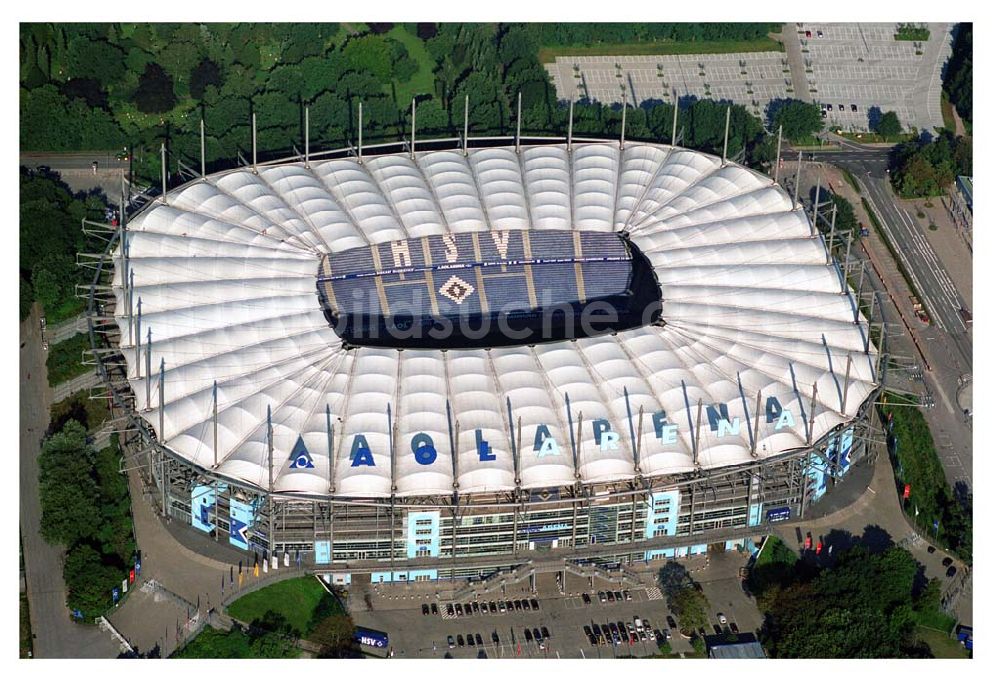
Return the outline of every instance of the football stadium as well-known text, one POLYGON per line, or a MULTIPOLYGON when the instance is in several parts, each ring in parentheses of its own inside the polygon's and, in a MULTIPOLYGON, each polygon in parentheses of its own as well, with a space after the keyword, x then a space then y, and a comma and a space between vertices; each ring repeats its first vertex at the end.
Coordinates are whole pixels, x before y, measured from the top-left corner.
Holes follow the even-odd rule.
POLYGON ((820 218, 771 178, 732 161, 676 146, 626 141, 622 140, 534 138, 452 139, 351 148, 247 165, 193 178, 147 201, 108 233, 89 294, 93 353, 119 418, 127 465, 139 469, 162 514, 247 552, 296 557, 347 582, 361 572, 376 582, 488 576, 543 557, 608 566, 746 546, 773 521, 798 517, 865 456, 873 402, 881 390, 884 327, 878 302, 862 303, 863 270, 833 252, 851 241, 820 218))

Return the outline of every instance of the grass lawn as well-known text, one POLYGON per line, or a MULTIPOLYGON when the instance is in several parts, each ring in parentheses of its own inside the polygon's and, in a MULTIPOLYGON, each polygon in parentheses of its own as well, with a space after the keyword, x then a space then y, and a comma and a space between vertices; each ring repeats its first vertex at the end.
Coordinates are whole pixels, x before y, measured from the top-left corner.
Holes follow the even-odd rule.
POLYGON ((324 596, 329 594, 319 582, 312 576, 303 577, 281 581, 241 597, 228 606, 228 613, 235 618, 248 624, 254 620, 263 616, 266 611, 273 610, 283 615, 294 629, 305 635, 314 610, 324 596))
POLYGON ((84 390, 76 393, 52 405, 50 411, 51 430, 55 431, 61 429, 67 420, 71 418, 76 419, 91 432, 95 432, 100 429, 102 424, 111 416, 106 399, 91 399, 88 395, 88 391, 84 390))
POLYGON ((935 658, 969 658, 969 652, 954 638, 947 633, 921 626, 918 626, 915 633, 917 639, 926 642, 935 658))
POLYGON ((669 41, 597 44, 582 46, 560 46, 542 47, 539 51, 539 60, 543 63, 553 63, 557 56, 599 56, 662 55, 713 54, 751 52, 784 51, 784 45, 768 37, 756 40, 746 41, 713 41, 683 42, 669 41))
POLYGON ((773 563, 780 562, 793 565, 797 561, 798 557, 792 550, 784 546, 783 540, 777 537, 771 534, 764 546, 758 553, 755 560, 755 566, 762 566, 773 563))
POLYGON ((79 333, 68 339, 54 344, 50 344, 47 358, 48 380, 50 386, 54 386, 65 381, 68 381, 93 369, 93 367, 87 366, 82 363, 82 352, 90 347, 89 335, 85 333, 79 333))
POLYGON ((934 610, 919 613, 917 621, 919 626, 950 634, 956 623, 956 619, 940 611, 934 610))
POLYGON ((83 312, 86 308, 86 300, 72 296, 62 301, 59 305, 52 308, 45 308, 45 315, 47 323, 52 324, 56 324, 73 317, 83 312))
POLYGON ((884 143, 892 143, 896 144, 912 140, 916 137, 911 133, 904 133, 892 136, 884 136, 870 132, 860 133, 856 132, 836 131, 838 135, 853 142, 865 144, 884 143))
POLYGON ((170 658, 247 658, 251 657, 249 637, 237 629, 225 633, 210 626, 206 626, 202 631, 181 650, 171 654, 170 658))
POLYGON ((948 100, 946 94, 942 91, 940 99, 941 111, 945 129, 954 134, 956 130, 956 123, 953 109, 951 104, 948 100))
POLYGON ((33 648, 28 602, 26 594, 22 593, 20 596, 20 632, 19 630, 20 643, 19 658, 29 658, 33 648))
POLYGON ((422 40, 405 29, 401 24, 396 24, 386 35, 397 40, 405 46, 409 55, 420 67, 408 82, 396 84, 397 105, 401 107, 407 106, 414 97, 421 94, 434 94, 434 78, 433 71, 434 63, 427 51, 422 40))

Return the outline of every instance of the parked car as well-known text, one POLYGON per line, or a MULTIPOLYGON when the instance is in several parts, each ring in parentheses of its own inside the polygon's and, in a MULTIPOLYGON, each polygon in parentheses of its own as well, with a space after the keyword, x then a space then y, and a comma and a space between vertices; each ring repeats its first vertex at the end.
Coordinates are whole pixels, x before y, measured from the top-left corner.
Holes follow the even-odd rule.
POLYGON ((461 647, 466 645, 465 644, 464 639, 462 635, 460 633, 457 637, 457 645, 461 647))
POLYGON ((858 106, 855 104, 851 104, 851 111, 854 112, 858 112, 858 106))
POLYGON ((514 611, 514 606, 512 601, 508 600, 507 599, 506 604, 507 611, 514 611))
POLYGON ((946 577, 950 578, 955 576, 957 572, 957 568, 954 566, 949 566, 945 573, 946 577))
POLYGON ((519 611, 522 610, 521 600, 514 600, 514 606, 515 610, 519 611))
POLYGON ((719 623, 724 625, 727 624, 727 620, 725 615, 721 612, 720 611, 717 615, 717 620, 718 618, 719 623))
POLYGON ((484 642, 482 637, 480 633, 476 633, 475 636, 475 642, 477 646, 483 646, 484 642))
POLYGON ((539 610, 539 603, 537 599, 533 598, 530 601, 531 606, 532 610, 537 611, 539 610))
POLYGON ((507 610, 505 602, 501 600, 497 602, 499 610, 499 613, 504 614, 507 610))
POLYGON ((465 614, 468 615, 472 615, 472 607, 470 603, 465 603, 464 606, 465 614))
POLYGON ((845 108, 844 104, 838 104, 838 110, 842 112, 846 109, 845 108))
POLYGON ((474 613, 479 613, 480 611, 480 606, 478 601, 472 602, 472 606, 474 613))
POLYGON ((455 648, 456 644, 455 643, 455 638, 451 635, 450 634, 447 638, 448 647, 451 649, 455 648))
POLYGON ((730 622, 729 624, 729 628, 732 633, 737 634, 739 633, 739 629, 736 623, 734 622, 730 622))
POLYGON ((477 654, 477 659, 486 659, 489 657, 484 649, 480 649, 478 653, 477 654))
POLYGON ((666 616, 667 623, 670 629, 677 629, 677 625, 675 620, 674 619, 671 615, 666 616))
POLYGON ((497 613, 497 604, 495 601, 491 601, 489 605, 490 611, 490 613, 497 613))
POLYGON ((605 591, 604 592, 603 590, 598 592, 598 598, 601 603, 605 603, 607 601, 607 597, 605 591))
POLYGON ((475 642, 473 634, 469 633, 466 636, 466 641, 468 646, 474 646, 475 642))
POLYGON ((618 621, 616 625, 619 633, 623 638, 627 636, 627 630, 625 625, 622 621, 618 621))
POLYGON ((455 607, 455 615, 460 617, 464 615, 462 605, 460 604, 456 604, 455 607))
POLYGON ((817 31, 817 36, 818 38, 822 38, 823 36, 823 32, 820 30, 817 31))
POLYGON ((543 638, 548 639, 550 638, 550 634, 549 631, 546 626, 543 625, 541 628, 541 633, 543 638))
POLYGON ((585 605, 587 605, 591 604, 591 599, 588 593, 584 592, 583 594, 582 592, 582 599, 585 605))
POLYGON ((805 33, 807 39, 811 39, 812 38, 812 34, 811 30, 807 30, 805 33))
POLYGON ((536 642, 541 642, 543 638, 538 628, 536 627, 532 629, 533 638, 534 638, 536 642))
POLYGON ((531 631, 528 627, 524 629, 524 634, 526 641, 532 641, 532 636, 531 631))
POLYGON ((439 615, 439 609, 437 604, 433 602, 430 606, 431 612, 434 615, 439 615))
POLYGON ((942 561, 942 566, 946 568, 952 565, 954 561, 953 558, 949 557, 945 557, 942 561))
POLYGON ((427 604, 422 604, 421 611, 422 611, 422 615, 426 616, 430 614, 429 605, 427 604))
POLYGON ((625 589, 623 592, 624 599, 627 601, 631 601, 632 597, 629 590, 625 589))
POLYGON ((623 595, 621 591, 614 591, 614 596, 616 601, 623 601, 624 599, 623 595))

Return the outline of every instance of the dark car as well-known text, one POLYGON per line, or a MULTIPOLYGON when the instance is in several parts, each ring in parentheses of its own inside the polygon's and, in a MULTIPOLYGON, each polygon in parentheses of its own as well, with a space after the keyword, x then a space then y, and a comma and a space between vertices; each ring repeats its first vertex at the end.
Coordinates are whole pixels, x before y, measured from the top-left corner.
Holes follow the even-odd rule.
POLYGON ((526 628, 524 630, 524 635, 526 640, 530 642, 532 639, 532 634, 530 629, 526 628))
POLYGON ((536 642, 541 642, 543 638, 538 628, 537 627, 532 629, 533 638, 534 638, 536 642))
POLYGON ((543 638, 548 639, 550 638, 550 634, 549 631, 546 626, 542 626, 541 629, 541 633, 543 638))
POLYGON ((470 647, 475 645, 475 640, 473 634, 469 633, 466 636, 466 641, 468 646, 470 646, 470 647))
POLYGON ((455 638, 451 635, 450 634, 447 638, 448 647, 451 648, 455 648, 455 638))
POLYGON ((838 104, 838 110, 842 112, 846 109, 845 108, 844 104, 838 104))
POLYGON ((627 629, 625 623, 621 621, 618 621, 616 626, 618 630, 620 635, 623 637, 627 636, 627 629))
POLYGON ((490 613, 497 613, 497 605, 495 601, 491 601, 489 604, 490 613))
POLYGON ((454 606, 452 603, 448 603, 450 604, 447 604, 446 609, 447 614, 452 615, 454 614, 454 606))
POLYGON ((623 592, 624 599, 627 601, 631 601, 632 597, 629 590, 625 589, 623 592))
POLYGON ((858 108, 856 104, 851 104, 851 111, 854 112, 858 112, 858 108))
POLYGON ((522 605, 520 600, 514 600, 514 606, 515 610, 519 611, 522 610, 522 605))
POLYGON ((432 603, 430 606, 431 612, 434 615, 438 615, 439 613, 438 605, 436 603, 432 603))
POLYGON ((537 599, 533 598, 530 601, 531 608, 535 611, 539 610, 539 603, 537 599))
POLYGON ((593 646, 597 646, 598 644, 598 638, 592 634, 592 633, 588 635, 588 639, 592 647, 593 646))
POLYGON ((462 616, 464 615, 462 605, 460 604, 456 604, 455 607, 455 615, 458 616, 462 616))
POLYGON ((465 603, 464 606, 464 610, 467 616, 468 615, 472 615, 472 607, 470 603, 465 603))
POLYGON ((475 636, 475 642, 477 646, 483 646, 484 642, 482 637, 480 633, 476 633, 475 636))
POLYGON ((479 659, 486 659, 489 657, 484 649, 480 649, 477 655, 478 660, 479 659))
POLYGON ((527 611, 529 610, 529 600, 525 598, 523 598, 519 601, 521 601, 521 606, 522 610, 527 611))
POLYGON ((593 633, 590 626, 586 624, 582 626, 584 632, 588 637, 592 635, 593 633))
POLYGON ((809 30, 808 30, 805 32, 806 38, 812 38, 812 32, 809 30))
POLYGON ((718 635, 722 634, 722 628, 717 624, 713 624, 713 628, 714 632, 718 635))
POLYGON ((463 637, 460 633, 457 637, 457 645, 461 647, 461 646, 465 646, 465 642, 463 637))
POLYGON ((513 611, 515 607, 514 606, 513 602, 507 599, 506 604, 506 609, 509 611, 513 611))
POLYGON ((730 622, 729 624, 729 628, 732 633, 737 634, 739 633, 739 629, 736 623, 734 622, 730 622))
POLYGON ((957 572, 957 568, 954 566, 950 566, 946 571, 945 576, 946 574, 946 577, 950 578, 955 576, 957 572))
POLYGON ((624 597, 622 592, 620 591, 614 591, 614 593, 616 601, 624 601, 624 597))
POLYGON ((479 601, 476 601, 472 603, 472 608, 474 613, 479 613, 480 611, 480 606, 478 602, 479 601))
POLYGON ((422 615, 429 615, 430 612, 428 604, 422 604, 421 611, 422 611, 422 615))
POLYGON ((673 617, 669 615, 666 618, 668 626, 672 629, 677 629, 677 624, 673 617))
POLYGON ((954 561, 951 557, 945 557, 942 561, 942 566, 946 568, 952 565, 954 561))
POLYGON ((598 592, 598 598, 601 603, 607 602, 607 598, 604 590, 598 592))
POLYGON ((591 604, 591 599, 588 593, 582 593, 582 598, 583 602, 587 605, 591 604))
POLYGON ((936 547, 932 545, 928 545, 927 548, 927 553, 932 554, 936 552, 936 547))
POLYGON ((653 632, 654 638, 658 645, 665 643, 665 638, 662 632, 658 629, 654 629, 653 632))

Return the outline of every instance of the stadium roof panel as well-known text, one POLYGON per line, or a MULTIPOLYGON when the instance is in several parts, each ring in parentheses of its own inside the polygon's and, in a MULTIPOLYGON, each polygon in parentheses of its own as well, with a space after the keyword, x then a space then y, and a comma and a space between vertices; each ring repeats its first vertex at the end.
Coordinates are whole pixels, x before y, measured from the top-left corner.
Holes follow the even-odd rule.
MULTIPOLYGON (((841 292, 841 279, 803 213, 777 185, 749 169, 689 150, 648 144, 588 143, 566 146, 502 147, 400 155, 284 164, 226 172, 185 185, 140 213, 128 226, 128 260, 135 287, 126 296, 121 256, 115 256, 116 317, 137 407, 167 446, 192 463, 233 479, 283 492, 358 497, 409 496, 539 489, 728 466, 797 449, 850 419, 874 388, 874 360, 864 316, 854 323, 854 298, 841 292), (393 248, 409 247, 411 258, 423 258, 425 243, 447 259, 447 241, 464 244, 525 237, 544 244, 531 252, 545 260, 566 258, 568 242, 590 243, 572 250, 570 259, 592 251, 615 257, 623 250, 620 234, 648 260, 662 292, 662 320, 610 334, 544 344, 437 350, 345 345, 326 317, 316 288, 322 261, 327 274, 371 273, 376 255, 392 264, 393 248), (136 301, 142 298, 141 346, 135 350, 136 301), (814 430, 807 432, 814 383, 816 394, 814 430), (273 442, 272 468, 268 468, 268 408, 273 442)), ((489 251, 461 249, 459 264, 475 270, 491 261, 489 251)), ((618 288, 614 267, 594 284, 618 288)), ((425 303, 446 284, 447 276, 428 287, 425 303)), ((478 281, 467 299, 480 304, 478 281)))

